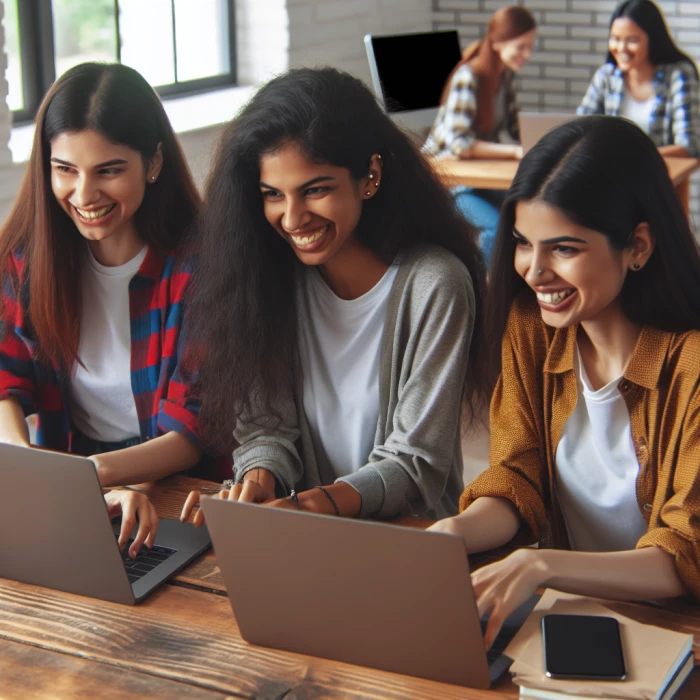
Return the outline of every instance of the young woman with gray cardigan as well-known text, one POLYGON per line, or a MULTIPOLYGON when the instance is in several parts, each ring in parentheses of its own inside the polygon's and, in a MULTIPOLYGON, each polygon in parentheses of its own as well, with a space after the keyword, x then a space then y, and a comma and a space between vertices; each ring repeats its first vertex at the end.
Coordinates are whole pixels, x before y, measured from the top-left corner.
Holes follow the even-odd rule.
MULTIPOLYGON (((462 483, 460 416, 468 421, 488 399, 489 376, 476 358, 482 344, 484 270, 474 231, 457 212, 451 199, 408 139, 384 113, 362 82, 335 69, 291 71, 265 85, 224 134, 209 183, 197 232, 201 261, 193 282, 191 322, 199 345, 199 378, 195 388, 202 400, 201 420, 213 446, 235 438, 234 482, 221 495, 227 498, 342 516, 388 518, 412 513, 438 518, 457 513, 462 483)), ((186 518, 200 496, 193 492, 182 514, 186 518)))

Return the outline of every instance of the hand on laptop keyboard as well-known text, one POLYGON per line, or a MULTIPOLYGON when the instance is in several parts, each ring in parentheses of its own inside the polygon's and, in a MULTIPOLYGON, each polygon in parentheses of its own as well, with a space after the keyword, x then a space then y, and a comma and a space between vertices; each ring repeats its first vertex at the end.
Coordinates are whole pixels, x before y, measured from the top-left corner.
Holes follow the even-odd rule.
POLYGON ((130 545, 128 551, 131 557, 135 558, 144 543, 150 549, 153 545, 158 527, 159 519, 153 505, 145 494, 133 491, 121 490, 111 490, 105 495, 110 519, 121 514, 122 518, 120 534, 118 541, 121 550, 127 543, 138 520, 138 529, 135 539, 130 545))

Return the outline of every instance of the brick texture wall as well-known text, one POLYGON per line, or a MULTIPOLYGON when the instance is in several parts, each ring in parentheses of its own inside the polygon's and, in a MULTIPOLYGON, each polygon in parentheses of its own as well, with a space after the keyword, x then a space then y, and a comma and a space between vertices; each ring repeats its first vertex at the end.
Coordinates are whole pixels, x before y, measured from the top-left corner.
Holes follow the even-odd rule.
MULTIPOLYGON (((532 11, 538 21, 538 40, 531 60, 522 70, 518 79, 518 96, 522 108, 534 111, 575 111, 595 70, 606 58, 609 17, 617 4, 616 0, 510 0, 512 4, 525 5, 532 11)), ((502 0, 433 0, 433 29, 458 28, 463 46, 484 35, 488 20, 495 10, 509 3, 502 0)), ((680 48, 700 64, 700 0, 673 1, 669 0, 655 0, 665 16, 669 29, 680 48)), ((696 232, 700 231, 700 175, 696 174, 691 181, 691 209, 696 232)))

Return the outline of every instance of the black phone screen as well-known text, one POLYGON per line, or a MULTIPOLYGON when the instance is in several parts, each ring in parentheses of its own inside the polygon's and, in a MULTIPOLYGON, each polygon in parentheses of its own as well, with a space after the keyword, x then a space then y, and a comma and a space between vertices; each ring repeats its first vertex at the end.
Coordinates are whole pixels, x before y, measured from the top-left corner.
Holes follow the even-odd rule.
POLYGON ((618 620, 612 617, 583 615, 549 614, 542 617, 542 627, 546 675, 553 678, 601 679, 605 680, 624 679, 626 675, 618 620))

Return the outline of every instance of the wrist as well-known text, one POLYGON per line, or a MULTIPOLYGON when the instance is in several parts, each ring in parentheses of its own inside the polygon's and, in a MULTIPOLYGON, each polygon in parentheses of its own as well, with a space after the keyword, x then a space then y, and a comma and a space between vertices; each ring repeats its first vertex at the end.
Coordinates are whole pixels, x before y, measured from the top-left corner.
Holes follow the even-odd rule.
POLYGON ((532 560, 540 586, 546 587, 550 587, 557 579, 561 579, 562 573, 559 566, 561 563, 560 551, 552 549, 544 549, 540 550, 531 550, 533 554, 532 560))
POLYGON ((275 494, 276 481, 274 475, 268 470, 264 468, 256 468, 246 472, 242 478, 242 483, 249 481, 256 482, 262 489, 271 494, 275 494))
POLYGON ((296 494, 298 497, 298 503, 301 510, 319 514, 330 515, 335 515, 335 511, 331 502, 319 489, 313 489, 296 494))

